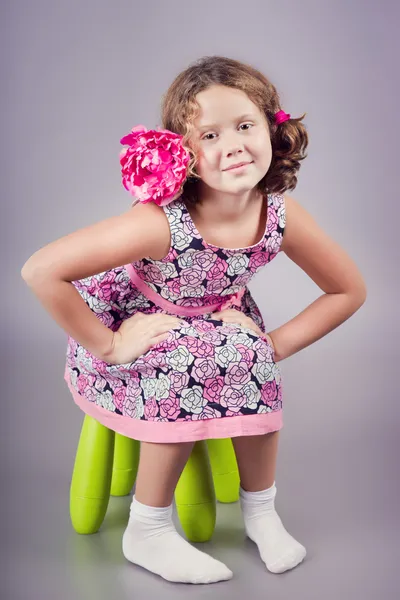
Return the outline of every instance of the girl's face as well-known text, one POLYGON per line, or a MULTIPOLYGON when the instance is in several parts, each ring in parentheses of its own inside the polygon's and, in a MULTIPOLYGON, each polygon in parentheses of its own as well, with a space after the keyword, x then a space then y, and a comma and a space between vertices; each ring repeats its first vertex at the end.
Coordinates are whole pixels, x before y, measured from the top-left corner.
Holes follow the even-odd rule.
POLYGON ((268 126, 265 116, 243 91, 216 84, 195 96, 201 110, 194 123, 194 133, 193 146, 197 156, 196 170, 203 183, 217 191, 234 195, 239 195, 252 190, 266 174, 271 164, 272 150, 268 126), (237 168, 230 168, 239 163, 247 163, 237 168))

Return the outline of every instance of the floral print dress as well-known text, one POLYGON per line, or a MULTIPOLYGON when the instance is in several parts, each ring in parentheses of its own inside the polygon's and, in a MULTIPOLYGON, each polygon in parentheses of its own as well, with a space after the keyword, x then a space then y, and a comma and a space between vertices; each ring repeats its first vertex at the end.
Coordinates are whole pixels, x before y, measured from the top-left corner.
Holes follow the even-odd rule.
POLYGON ((232 306, 246 314, 265 332, 263 318, 247 286, 255 274, 279 253, 285 226, 285 207, 283 194, 268 194, 268 212, 265 233, 258 243, 247 248, 223 249, 206 242, 196 228, 182 197, 163 207, 170 226, 171 246, 166 257, 161 260, 146 258, 72 283, 91 309, 106 326, 116 331, 123 321, 139 311, 146 314, 161 312, 178 315, 182 320, 182 327, 171 330, 167 339, 151 348, 133 362, 113 365, 97 358, 69 336, 64 377, 75 401, 82 410, 112 430, 134 439, 152 442, 179 442, 262 434, 282 428, 282 385, 279 367, 274 361, 273 350, 267 339, 238 324, 224 323, 213 318, 213 312, 232 306))

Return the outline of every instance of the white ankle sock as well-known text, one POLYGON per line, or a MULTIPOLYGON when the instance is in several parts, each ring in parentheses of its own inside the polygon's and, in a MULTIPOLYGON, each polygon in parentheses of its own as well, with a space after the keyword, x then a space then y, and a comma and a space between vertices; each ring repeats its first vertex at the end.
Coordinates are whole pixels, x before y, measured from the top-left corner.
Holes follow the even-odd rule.
POLYGON ((176 582, 199 584, 211 583, 231 579, 233 574, 224 564, 192 546, 178 534, 172 521, 172 505, 164 508, 147 506, 140 503, 133 497, 128 525, 123 535, 122 545, 123 553, 126 559, 160 576, 169 581, 176 582))
POLYGON ((288 533, 275 509, 274 504, 276 493, 276 487, 275 483, 266 490, 255 492, 247 492, 240 487, 240 499, 244 520, 246 533, 257 545, 262 559, 269 571, 277 574, 293 568, 303 560, 307 550, 288 533))

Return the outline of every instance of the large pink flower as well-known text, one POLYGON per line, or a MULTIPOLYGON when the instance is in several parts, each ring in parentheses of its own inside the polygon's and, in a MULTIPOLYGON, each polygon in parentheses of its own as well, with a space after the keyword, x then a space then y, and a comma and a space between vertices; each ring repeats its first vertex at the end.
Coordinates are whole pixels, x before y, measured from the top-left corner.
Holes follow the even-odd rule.
POLYGON ((270 405, 276 401, 277 391, 277 386, 275 381, 268 381, 270 382, 265 382, 261 390, 261 398, 264 403, 268 405, 270 405))
POLYGON ((119 411, 123 413, 123 407, 125 399, 126 393, 126 387, 121 383, 119 384, 114 384, 114 389, 113 400, 114 404, 119 411))
POLYGON ((165 281, 165 277, 159 267, 153 264, 149 264, 151 265, 145 265, 143 269, 143 273, 146 275, 146 279, 151 281, 154 284, 159 285, 163 285, 165 281))
POLYGON ((208 271, 206 275, 207 279, 211 279, 212 280, 221 278, 225 276, 228 266, 227 262, 219 257, 218 257, 211 268, 208 271))
POLYGON ((97 318, 106 326, 110 329, 114 322, 114 318, 111 313, 107 311, 104 311, 100 313, 95 313, 97 318))
POLYGON ((99 373, 103 375, 107 373, 107 363, 102 360, 97 358, 93 356, 92 361, 93 368, 99 373))
POLYGON ((275 230, 279 220, 278 213, 278 211, 270 210, 268 210, 268 213, 267 228, 269 234, 275 230))
POLYGON ((215 377, 217 373, 217 368, 215 364, 215 361, 210 358, 197 358, 194 362, 191 374, 193 378, 199 382, 203 382, 208 379, 215 377))
POLYGON ((194 254, 192 264, 200 267, 204 271, 208 271, 217 259, 217 255, 212 251, 208 250, 199 251, 194 254))
POLYGON ((208 402, 215 402, 220 403, 220 393, 224 386, 224 377, 220 376, 217 376, 210 379, 205 380, 204 385, 204 393, 203 391, 204 396, 208 402))
POLYGON ((94 376, 86 375, 82 373, 81 372, 78 376, 77 381, 77 385, 79 393, 82 394, 85 392, 86 388, 90 386, 91 380, 94 382, 95 378, 94 376))
POLYGON ((172 371, 169 376, 171 382, 172 388, 176 393, 181 392, 183 388, 187 386, 189 382, 189 374, 187 373, 180 372, 176 371, 172 371))
POLYGON ((100 300, 110 303, 115 301, 125 289, 125 284, 116 270, 111 270, 106 272, 96 286, 91 285, 91 287, 94 287, 92 294, 93 296, 97 296, 100 300))
POLYGON ((254 351, 247 347, 242 344, 236 344, 236 349, 238 350, 242 357, 242 361, 246 361, 249 371, 253 363, 254 355, 254 351))
POLYGON ((230 279, 227 277, 221 277, 223 278, 218 278, 209 280, 207 283, 207 292, 211 294, 219 294, 227 287, 229 287, 230 283, 230 279))
POLYGON ((237 414, 246 403, 246 398, 242 390, 237 390, 228 386, 224 386, 221 392, 220 402, 221 406, 226 407, 230 411, 237 414))
POLYGON ((180 275, 180 279, 183 285, 193 286, 197 286, 201 284, 205 277, 206 273, 203 269, 193 264, 190 268, 182 269, 180 275))
POLYGON ((148 398, 146 402, 145 401, 144 412, 145 418, 148 420, 154 420, 158 413, 159 408, 155 398, 151 397, 152 398, 148 398))
POLYGON ((176 279, 171 279, 166 282, 166 285, 170 292, 175 295, 180 295, 181 289, 181 284, 179 278, 174 278, 176 279))
POLYGON ((213 408, 208 405, 206 405, 200 414, 194 414, 193 417, 193 421, 202 420, 212 419, 215 418, 219 418, 221 417, 221 413, 214 408, 213 408))
POLYGON ((181 339, 180 342, 181 344, 186 346, 190 353, 197 357, 202 358, 208 357, 212 355, 214 351, 214 346, 211 344, 194 337, 190 336, 185 336, 187 337, 181 339))
POLYGON ((254 273, 261 267, 265 265, 269 262, 269 257, 268 253, 264 251, 260 251, 251 255, 249 262, 249 270, 253 273, 254 273))
POLYGON ((129 134, 120 139, 120 143, 129 146, 121 151, 120 158, 123 185, 141 203, 153 202, 160 206, 164 206, 174 200, 179 194, 187 177, 187 169, 190 159, 190 155, 187 149, 182 145, 182 136, 164 129, 148 130, 142 125, 133 128, 129 134))
POLYGON ((249 382, 251 378, 251 376, 249 372, 247 363, 244 360, 238 363, 234 363, 228 366, 225 380, 228 385, 237 386, 242 386, 249 382))
POLYGON ((160 416, 165 418, 176 419, 180 412, 180 408, 179 401, 175 393, 171 390, 169 397, 165 399, 166 398, 161 398, 159 402, 160 410, 160 416))

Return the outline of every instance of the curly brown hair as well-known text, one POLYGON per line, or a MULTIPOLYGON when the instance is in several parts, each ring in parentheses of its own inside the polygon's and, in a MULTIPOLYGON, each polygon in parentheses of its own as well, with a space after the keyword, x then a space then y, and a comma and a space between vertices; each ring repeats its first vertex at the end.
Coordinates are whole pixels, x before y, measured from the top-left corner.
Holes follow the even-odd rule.
POLYGON ((300 167, 300 161, 307 156, 305 152, 308 144, 308 136, 305 126, 300 122, 304 119, 305 114, 298 118, 292 118, 276 126, 274 115, 281 109, 279 96, 275 87, 261 72, 249 65, 236 60, 220 56, 212 56, 199 59, 178 75, 162 98, 161 112, 162 120, 162 127, 183 136, 183 143, 191 155, 187 179, 183 187, 182 194, 191 202, 197 201, 196 185, 198 178, 195 168, 197 160, 196 155, 189 142, 194 127, 193 123, 199 112, 199 106, 196 100, 196 95, 213 85, 222 85, 244 91, 265 116, 268 124, 272 148, 272 160, 269 170, 257 186, 262 195, 270 193, 283 193, 287 190, 293 190, 297 183, 297 173, 300 167))

